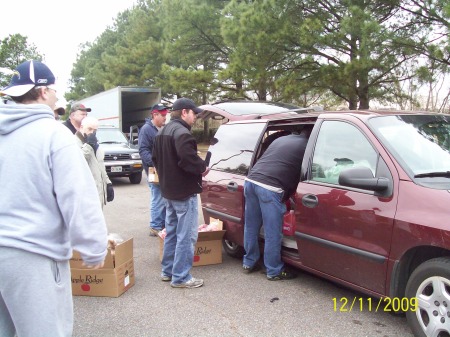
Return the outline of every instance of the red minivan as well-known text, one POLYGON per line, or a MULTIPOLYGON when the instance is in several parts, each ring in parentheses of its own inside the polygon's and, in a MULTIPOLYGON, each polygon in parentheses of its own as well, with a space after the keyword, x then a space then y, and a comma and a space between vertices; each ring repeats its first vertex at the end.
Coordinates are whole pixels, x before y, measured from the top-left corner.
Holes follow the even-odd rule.
MULTIPOLYGON (((282 256, 285 263, 381 299, 395 311, 404 311, 415 336, 450 336, 450 116, 442 114, 416 113, 397 111, 366 111, 310 112, 303 111, 291 116, 261 117, 226 123, 220 126, 209 149, 211 171, 203 179, 202 208, 205 219, 212 217, 222 219, 226 232, 223 249, 230 255, 241 258, 244 253, 243 248, 244 208, 243 184, 249 170, 272 140, 278 136, 298 132, 307 124, 314 124, 299 174, 301 178, 294 198, 295 234, 283 237, 282 256)), ((253 104, 247 115, 258 116, 258 104, 253 104)), ((264 234, 260 233, 263 247, 264 234)))

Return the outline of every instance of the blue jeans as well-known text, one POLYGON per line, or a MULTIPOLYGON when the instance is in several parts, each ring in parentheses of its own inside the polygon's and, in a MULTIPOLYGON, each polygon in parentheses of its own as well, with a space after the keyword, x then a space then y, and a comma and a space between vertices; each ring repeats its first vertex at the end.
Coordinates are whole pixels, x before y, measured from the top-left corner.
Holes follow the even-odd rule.
POLYGON ((148 183, 151 192, 150 201, 150 227, 154 229, 159 230, 163 229, 165 226, 166 207, 165 205, 164 198, 162 197, 160 188, 159 184, 148 183))
POLYGON ((193 263, 194 251, 198 236, 198 206, 197 195, 195 194, 185 200, 171 200, 165 199, 166 205, 166 236, 164 241, 164 245, 162 261, 162 275, 167 276, 172 276, 172 284, 180 284, 188 281, 193 277, 190 273, 193 263))
POLYGON ((258 261, 260 257, 260 252, 258 240, 262 223, 264 230, 264 263, 267 270, 267 276, 273 277, 279 274, 285 266, 281 259, 282 228, 283 216, 286 211, 286 205, 281 201, 283 194, 274 192, 252 183, 246 180, 244 185, 245 207, 244 247, 246 253, 243 259, 243 265, 250 267, 254 266, 258 261))

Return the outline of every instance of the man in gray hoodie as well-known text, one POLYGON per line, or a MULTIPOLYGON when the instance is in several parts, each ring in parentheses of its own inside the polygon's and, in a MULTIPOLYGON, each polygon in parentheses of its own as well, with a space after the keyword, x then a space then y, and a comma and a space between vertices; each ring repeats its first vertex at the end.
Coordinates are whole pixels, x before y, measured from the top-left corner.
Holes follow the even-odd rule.
POLYGON ((53 111, 56 102, 55 77, 47 66, 38 61, 26 61, 18 66, 9 86, 3 89, 0 93, 11 97, 16 104, 0 104, 0 185, 2 190, 0 194, 0 336, 71 336, 73 328, 73 308, 69 260, 72 255, 72 248, 80 252, 86 267, 101 268, 107 251, 107 231, 94 180, 86 162, 70 131, 55 120, 53 111))

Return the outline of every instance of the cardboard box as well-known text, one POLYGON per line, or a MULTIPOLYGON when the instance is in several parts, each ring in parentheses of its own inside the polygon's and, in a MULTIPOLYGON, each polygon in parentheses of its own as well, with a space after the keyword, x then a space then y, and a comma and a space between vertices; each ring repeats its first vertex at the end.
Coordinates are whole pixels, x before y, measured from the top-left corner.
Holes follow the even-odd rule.
POLYGON ((152 167, 149 167, 148 170, 148 175, 147 179, 149 183, 152 183, 159 184, 159 178, 157 173, 156 168, 152 167))
POLYGON ((135 279, 133 256, 133 240, 132 238, 117 245, 112 253, 109 248, 105 261, 104 268, 93 270, 82 266, 82 260, 79 252, 74 251, 72 259, 70 259, 72 286, 72 294, 79 296, 95 296, 118 297, 134 285, 135 279))
MULTIPOLYGON (((214 231, 198 232, 198 239, 194 251, 193 266, 201 266, 205 265, 218 264, 222 263, 222 239, 226 231, 222 229, 224 224, 220 221, 212 218, 211 217, 210 222, 214 221, 218 221, 220 230, 214 231)), ((162 260, 164 241, 161 237, 159 237, 160 245, 160 260, 162 260)))

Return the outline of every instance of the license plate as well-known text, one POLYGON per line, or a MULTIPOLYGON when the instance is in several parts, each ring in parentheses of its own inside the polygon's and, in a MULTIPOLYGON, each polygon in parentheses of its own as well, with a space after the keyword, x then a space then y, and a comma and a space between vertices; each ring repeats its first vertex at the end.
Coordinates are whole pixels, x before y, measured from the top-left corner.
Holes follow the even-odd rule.
POLYGON ((115 166, 111 167, 111 172, 122 172, 122 167, 120 166, 113 167, 115 166))

